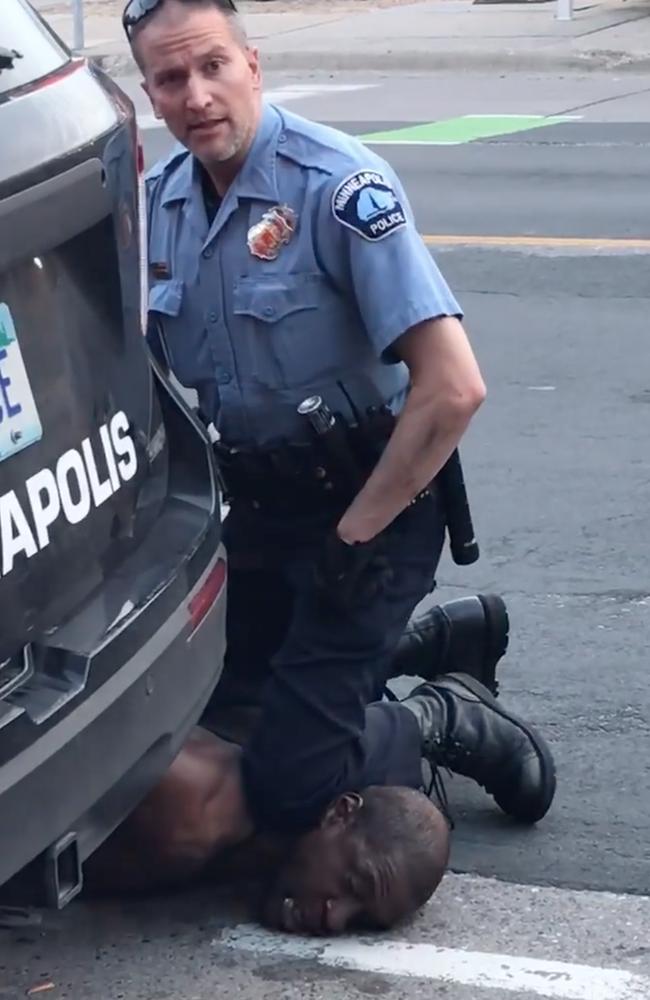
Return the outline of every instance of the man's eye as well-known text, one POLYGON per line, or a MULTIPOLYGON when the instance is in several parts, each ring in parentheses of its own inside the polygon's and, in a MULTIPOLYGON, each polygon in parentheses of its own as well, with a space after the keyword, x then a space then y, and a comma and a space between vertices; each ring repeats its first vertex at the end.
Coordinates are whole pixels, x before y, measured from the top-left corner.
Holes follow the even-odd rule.
POLYGON ((222 65, 222 61, 218 59, 213 59, 209 61, 207 69, 211 72, 218 72, 222 65))
POLYGON ((172 86, 178 84, 181 78, 181 74, 171 72, 159 78, 158 82, 160 86, 172 86))

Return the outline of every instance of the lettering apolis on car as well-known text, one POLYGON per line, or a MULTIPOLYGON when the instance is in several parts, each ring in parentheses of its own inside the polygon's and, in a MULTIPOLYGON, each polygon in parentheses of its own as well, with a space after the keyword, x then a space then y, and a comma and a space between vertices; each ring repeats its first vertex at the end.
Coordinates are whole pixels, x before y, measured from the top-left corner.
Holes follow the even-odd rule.
POLYGON ((138 466, 137 454, 127 415, 120 410, 110 421, 99 428, 99 448, 94 449, 89 438, 84 439, 78 448, 70 449, 60 456, 53 468, 44 468, 25 481, 24 492, 26 496, 19 498, 16 491, 11 490, 0 496, 0 575, 5 576, 13 570, 16 557, 22 555, 30 559, 50 544, 50 528, 61 516, 70 524, 78 524, 87 518, 93 508, 97 508, 135 476, 138 466), (100 466, 105 469, 104 477, 100 472, 100 466))

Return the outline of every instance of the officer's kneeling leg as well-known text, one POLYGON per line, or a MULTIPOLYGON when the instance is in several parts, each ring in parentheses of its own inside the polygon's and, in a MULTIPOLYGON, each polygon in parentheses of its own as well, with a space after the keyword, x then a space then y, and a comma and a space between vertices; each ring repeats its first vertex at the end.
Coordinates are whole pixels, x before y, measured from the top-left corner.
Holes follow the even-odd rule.
POLYGON ((391 571, 382 574, 378 585, 373 579, 362 597, 343 607, 319 587, 314 570, 315 553, 299 552, 287 567, 294 593, 293 615, 285 640, 273 662, 272 677, 266 689, 262 715, 243 754, 244 782, 256 825, 263 829, 277 829, 298 832, 316 824, 327 804, 344 792, 365 787, 365 753, 362 740, 366 706, 381 699, 390 675, 394 651, 414 609, 433 588, 444 537, 444 521, 438 499, 434 494, 406 510, 386 531, 382 558, 391 571))

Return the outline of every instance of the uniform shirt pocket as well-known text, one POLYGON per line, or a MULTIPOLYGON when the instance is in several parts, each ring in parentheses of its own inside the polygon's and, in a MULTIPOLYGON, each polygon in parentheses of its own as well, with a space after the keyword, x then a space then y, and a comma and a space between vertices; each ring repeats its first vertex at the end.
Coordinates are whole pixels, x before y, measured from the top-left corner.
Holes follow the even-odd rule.
POLYGON ((338 367, 337 340, 340 336, 343 303, 323 275, 316 273, 299 273, 244 277, 235 282, 233 302, 235 321, 235 345, 240 335, 248 348, 248 360, 253 378, 270 386, 294 387, 311 382, 330 367, 338 367))

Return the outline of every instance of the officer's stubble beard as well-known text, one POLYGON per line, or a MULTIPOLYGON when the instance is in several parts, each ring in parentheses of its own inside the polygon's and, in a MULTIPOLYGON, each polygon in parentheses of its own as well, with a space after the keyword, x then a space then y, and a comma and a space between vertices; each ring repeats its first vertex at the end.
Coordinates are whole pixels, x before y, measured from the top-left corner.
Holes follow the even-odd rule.
POLYGON ((252 145, 259 123, 261 115, 261 98, 256 94, 254 113, 249 121, 240 125, 233 123, 232 136, 229 142, 221 148, 217 147, 203 153, 199 151, 193 151, 219 190, 224 183, 229 184, 241 167, 252 145))

